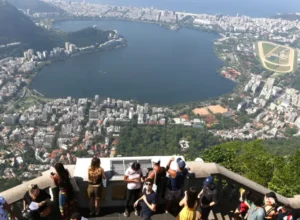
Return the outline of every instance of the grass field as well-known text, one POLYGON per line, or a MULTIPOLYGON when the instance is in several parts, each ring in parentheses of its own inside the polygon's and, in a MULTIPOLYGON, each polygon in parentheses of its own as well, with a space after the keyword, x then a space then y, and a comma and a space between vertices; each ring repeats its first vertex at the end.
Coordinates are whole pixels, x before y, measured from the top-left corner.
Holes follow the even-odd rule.
POLYGON ((280 46, 274 50, 273 54, 278 54, 285 49, 287 49, 281 46, 280 46))
POLYGON ((267 54, 275 48, 277 46, 274 44, 275 45, 267 43, 262 43, 263 51, 265 55, 267 54))
POLYGON ((278 68, 278 65, 273 64, 266 62, 265 61, 265 65, 269 68, 275 70, 278 68))
POLYGON ((265 59, 269 61, 270 61, 274 63, 279 63, 279 57, 275 56, 271 56, 265 59))
POLYGON ((275 70, 282 72, 289 71, 290 69, 290 67, 288 66, 280 66, 275 70))
POLYGON ((280 72, 289 71, 290 67, 288 66, 282 66, 273 64, 266 62, 265 63, 265 64, 268 68, 273 69, 276 73, 276 71, 280 72))
POLYGON ((299 51, 295 50, 294 62, 294 66, 293 71, 295 73, 298 67, 298 52, 299 51))

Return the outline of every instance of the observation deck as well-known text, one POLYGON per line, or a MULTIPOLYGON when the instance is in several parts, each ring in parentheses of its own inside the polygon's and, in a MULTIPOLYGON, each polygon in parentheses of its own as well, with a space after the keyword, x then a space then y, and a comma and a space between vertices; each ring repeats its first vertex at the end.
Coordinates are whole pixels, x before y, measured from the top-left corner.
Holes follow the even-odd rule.
MULTIPOLYGON (((192 186, 196 186, 198 191, 201 190, 204 179, 209 175, 216 177, 215 183, 218 190, 218 202, 210 214, 209 219, 232 219, 233 212, 239 204, 239 187, 251 190, 254 194, 263 195, 270 190, 219 165, 214 163, 209 163, 194 161, 187 161, 187 165, 191 172, 185 181, 184 190, 192 186)), ((126 185, 123 180, 123 175, 128 166, 135 161, 140 162, 144 174, 146 169, 152 167, 151 161, 154 157, 150 156, 148 157, 128 157, 106 158, 101 158, 101 166, 104 168, 108 181, 107 187, 103 189, 101 202, 100 204, 102 216, 88 219, 104 219, 111 220, 124 219, 140 219, 140 217, 136 217, 132 211, 129 218, 125 218, 123 215, 126 196, 126 185)), ((57 201, 57 189, 50 178, 50 173, 54 170, 50 170, 43 172, 41 176, 22 184, 0 193, 7 201, 11 206, 16 216, 21 220, 22 199, 30 184, 37 184, 42 189, 48 189, 53 201, 57 201)), ((78 158, 75 165, 64 165, 69 171, 71 176, 75 179, 79 189, 76 193, 79 211, 84 217, 88 217, 88 200, 86 192, 87 186, 87 169, 90 164, 91 158, 78 158)), ((169 214, 165 214, 163 205, 159 203, 157 212, 152 219, 155 220, 167 220, 175 219, 175 217, 180 210, 178 206, 178 202, 173 202, 171 209, 169 214)), ((290 204, 293 209, 295 209, 294 215, 299 218, 300 202, 300 194, 291 198, 287 198, 281 195, 277 194, 278 201, 282 204, 290 204)), ((161 156, 161 166, 166 166, 170 156, 161 156)), ((58 210, 54 210, 52 219, 59 220, 59 215, 58 210)), ((171 165, 171 169, 177 168, 174 161, 171 165)))

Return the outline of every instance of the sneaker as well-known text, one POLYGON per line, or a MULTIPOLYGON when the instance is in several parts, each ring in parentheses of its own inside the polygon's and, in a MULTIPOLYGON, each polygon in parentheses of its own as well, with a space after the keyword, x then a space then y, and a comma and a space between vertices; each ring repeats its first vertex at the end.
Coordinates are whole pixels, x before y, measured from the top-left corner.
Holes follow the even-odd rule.
POLYGON ((140 214, 138 210, 136 208, 135 210, 135 216, 139 216, 140 214))
POLYGON ((124 213, 124 216, 127 217, 129 216, 129 213, 127 209, 126 209, 124 213))
POLYGON ((165 214, 168 214, 169 213, 168 210, 165 210, 165 214))
POLYGON ((100 208, 98 208, 95 213, 96 216, 99 216, 100 212, 100 208))

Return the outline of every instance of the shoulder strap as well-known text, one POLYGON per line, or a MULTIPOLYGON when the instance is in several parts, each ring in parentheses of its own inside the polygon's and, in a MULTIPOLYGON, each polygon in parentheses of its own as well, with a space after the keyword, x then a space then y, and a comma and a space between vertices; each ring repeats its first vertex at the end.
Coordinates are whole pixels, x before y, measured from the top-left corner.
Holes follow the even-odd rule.
POLYGON ((266 215, 268 215, 274 210, 276 209, 273 207, 271 207, 267 212, 266 210, 266 215))

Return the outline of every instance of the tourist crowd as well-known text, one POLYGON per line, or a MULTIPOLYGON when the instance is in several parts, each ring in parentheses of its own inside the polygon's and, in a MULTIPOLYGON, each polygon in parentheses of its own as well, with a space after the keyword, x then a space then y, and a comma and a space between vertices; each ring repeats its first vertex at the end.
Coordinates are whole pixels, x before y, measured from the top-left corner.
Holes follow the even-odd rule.
MULTIPOLYGON (((176 218, 178 220, 207 220, 212 209, 217 203, 218 192, 212 176, 208 176, 203 183, 203 189, 199 192, 195 186, 189 187, 187 191, 183 191, 185 179, 189 174, 185 161, 180 158, 171 157, 165 168, 161 166, 159 158, 152 159, 153 168, 148 168, 146 175, 143 175, 141 164, 137 161, 132 163, 130 167, 125 171, 124 177, 127 187, 124 216, 128 217, 132 211, 143 220, 151 220, 152 215, 156 213, 157 205, 165 203, 165 211, 167 214, 173 202, 182 207, 176 218), (176 169, 170 169, 172 161, 176 163, 176 169)), ((288 205, 279 206, 275 192, 269 192, 263 197, 252 194, 249 190, 240 189, 240 199, 239 204, 233 215, 233 219, 262 220, 293 220, 292 211, 291 207, 288 205)), ((57 205, 61 215, 62 219, 68 219, 75 220, 84 219, 77 210, 74 189, 76 184, 65 167, 60 163, 56 163, 54 166, 56 172, 50 175, 59 192, 57 205)), ((23 217, 30 220, 51 219, 52 212, 55 208, 55 203, 50 202, 51 196, 44 190, 39 188, 37 184, 32 184, 24 195, 23 202, 23 217)), ((87 192, 89 199, 90 216, 99 216, 100 212, 100 202, 102 187, 106 187, 106 177, 99 158, 94 157, 88 169, 88 185, 87 192)), ((9 215, 11 220, 15 219, 13 212, 3 197, 0 197, 0 220, 7 220, 9 215)))

